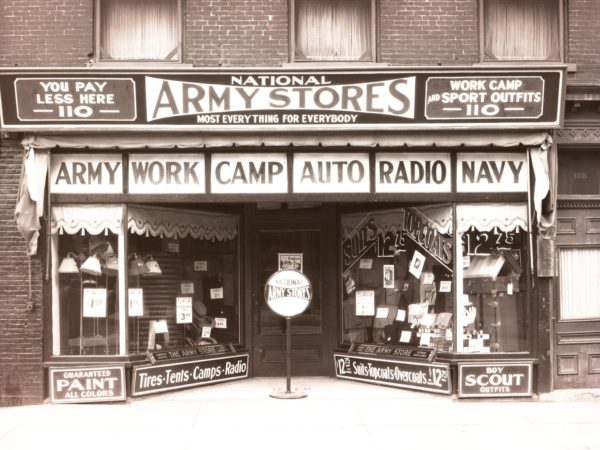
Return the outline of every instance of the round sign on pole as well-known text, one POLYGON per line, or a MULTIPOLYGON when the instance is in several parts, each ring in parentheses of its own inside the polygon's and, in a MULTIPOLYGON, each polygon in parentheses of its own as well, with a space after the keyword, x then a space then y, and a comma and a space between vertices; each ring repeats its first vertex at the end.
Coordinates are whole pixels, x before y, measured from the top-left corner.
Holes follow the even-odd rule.
POLYGON ((270 276, 265 285, 265 299, 269 307, 276 313, 284 317, 292 317, 304 312, 310 303, 312 296, 312 286, 308 278, 302 273, 295 270, 286 269, 277 272, 270 276))

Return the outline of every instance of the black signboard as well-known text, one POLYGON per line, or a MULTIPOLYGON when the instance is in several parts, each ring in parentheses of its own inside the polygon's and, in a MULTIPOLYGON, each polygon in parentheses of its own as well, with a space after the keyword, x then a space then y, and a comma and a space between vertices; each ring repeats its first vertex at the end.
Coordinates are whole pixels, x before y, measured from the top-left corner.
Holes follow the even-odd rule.
POLYGON ((518 363, 487 362, 489 363, 467 363, 458 365, 458 369, 459 397, 503 397, 532 396, 532 362, 518 363))
POLYGON ((50 395, 52 403, 81 403, 122 401, 126 400, 125 373, 124 366, 94 366, 90 367, 49 368, 50 395))
POLYGON ((191 347, 186 347, 179 349, 159 351, 148 351, 147 356, 150 362, 154 364, 155 363, 170 360, 174 360, 192 358, 230 353, 235 352, 231 344, 212 344, 210 345, 203 345, 191 347))
POLYGON ((474 68, 349 71, 274 70, 267 72, 237 70, 227 71, 148 71, 63 69, 54 71, 39 69, 6 68, 0 71, 1 124, 6 130, 73 129, 249 130, 300 130, 319 129, 406 130, 455 128, 530 128, 545 129, 562 125, 565 67, 539 67, 523 69, 474 68))
POLYGON ((249 356, 246 352, 228 356, 197 359, 190 361, 183 361, 167 364, 138 366, 133 369, 131 388, 131 396, 138 396, 210 384, 244 378, 248 378, 249 356))
POLYGON ((343 354, 334 354, 334 362, 337 377, 347 379, 423 391, 451 394, 450 369, 449 364, 438 363, 372 358, 343 354))
POLYGON ((429 361, 432 361, 436 354, 436 350, 432 348, 424 348, 409 346, 377 345, 375 344, 352 344, 348 352, 369 355, 403 357, 421 359, 425 359, 429 361))

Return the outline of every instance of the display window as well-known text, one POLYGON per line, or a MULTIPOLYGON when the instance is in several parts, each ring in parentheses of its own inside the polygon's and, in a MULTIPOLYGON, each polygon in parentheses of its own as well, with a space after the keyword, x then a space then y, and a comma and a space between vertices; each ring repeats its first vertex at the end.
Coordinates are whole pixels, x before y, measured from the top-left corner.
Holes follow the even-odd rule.
POLYGON ((453 260, 452 205, 429 205, 393 209, 382 211, 346 214, 341 219, 342 234, 341 257, 342 264, 343 320, 343 343, 366 343, 431 347, 444 351, 451 351, 453 347, 453 260))
POLYGON ((138 205, 70 205, 52 207, 52 240, 53 283, 52 310, 53 355, 123 355, 220 342, 236 344, 240 342, 238 217, 234 215, 138 205))
POLYGON ((523 204, 488 204, 484 205, 457 205, 457 231, 462 243, 459 263, 457 267, 458 282, 457 303, 458 309, 457 314, 458 330, 457 351, 465 353, 512 352, 524 352, 528 350, 529 306, 527 294, 528 252, 528 237, 527 206, 523 204))

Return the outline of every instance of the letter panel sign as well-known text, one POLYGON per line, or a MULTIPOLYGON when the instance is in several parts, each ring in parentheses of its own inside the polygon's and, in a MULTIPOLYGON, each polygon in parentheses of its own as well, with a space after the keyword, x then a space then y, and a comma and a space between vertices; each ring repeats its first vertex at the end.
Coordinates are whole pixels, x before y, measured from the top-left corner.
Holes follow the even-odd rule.
POLYGON ((527 192, 529 179, 527 156, 523 153, 459 153, 457 157, 457 192, 527 192))
POLYGON ((200 194, 205 193, 205 162, 204 155, 192 154, 130 154, 129 159, 129 193, 142 194, 176 194, 180 193, 191 194, 200 194))
POLYGON ((161 72, 65 69, 50 71, 44 69, 4 68, 0 70, 1 127, 9 131, 26 131, 78 129, 115 130, 215 131, 362 130, 371 132, 377 130, 502 129, 544 129, 560 127, 562 123, 565 83, 565 67, 540 67, 521 68, 425 68, 329 71, 311 70, 273 70, 263 72, 240 70, 210 72, 204 69, 161 72))
POLYGON ((294 193, 370 193, 370 186, 369 153, 363 153, 295 153, 293 159, 293 187, 294 193))
POLYGON ((69 194, 117 194, 123 192, 123 179, 122 158, 120 154, 52 154, 50 172, 50 193, 69 194))
POLYGON ((517 397, 521 396, 530 397, 532 394, 532 362, 520 363, 500 363, 492 363, 466 363, 458 365, 459 397, 517 397))
POLYGON ((211 160, 211 193, 227 194, 288 193, 288 185, 287 155, 283 153, 257 153, 255 154, 213 154, 211 160))
POLYGON ((376 192, 381 193, 442 193, 451 192, 451 162, 449 153, 377 153, 375 159, 376 192))

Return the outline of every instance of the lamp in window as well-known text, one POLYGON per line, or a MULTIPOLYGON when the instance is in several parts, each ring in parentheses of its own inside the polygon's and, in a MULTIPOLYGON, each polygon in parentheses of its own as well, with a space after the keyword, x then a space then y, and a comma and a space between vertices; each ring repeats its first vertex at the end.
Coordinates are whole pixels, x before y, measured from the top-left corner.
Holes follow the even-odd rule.
POLYGON ((129 267, 129 276, 137 276, 145 274, 149 270, 144 261, 141 257, 136 254, 133 254, 129 267))
POLYGON ((153 276, 162 275, 162 272, 158 263, 152 256, 148 256, 145 265, 147 269, 147 272, 143 273, 143 276, 153 276))
POLYGON ((105 267, 104 265, 104 270, 107 275, 113 276, 117 274, 119 269, 118 261, 118 257, 115 255, 110 255, 106 260, 105 267))
POLYGON ((86 259, 80 268, 80 272, 92 275, 98 276, 102 274, 101 266, 99 258, 94 254, 86 259))
POLYGON ((79 273, 79 269, 77 265, 76 257, 73 253, 69 253, 64 257, 59 266, 58 271, 61 274, 68 274, 79 273))

